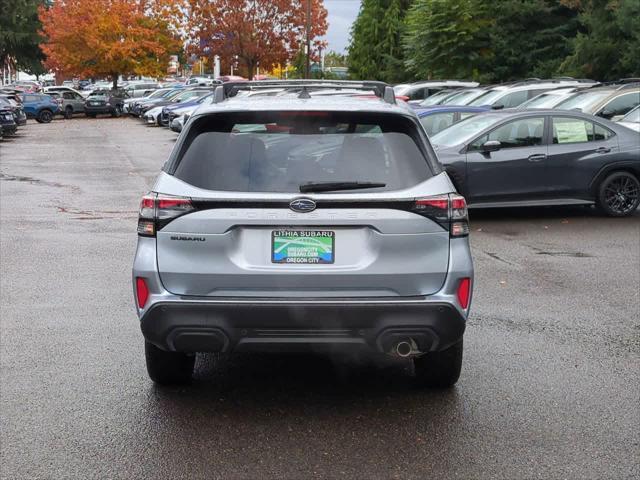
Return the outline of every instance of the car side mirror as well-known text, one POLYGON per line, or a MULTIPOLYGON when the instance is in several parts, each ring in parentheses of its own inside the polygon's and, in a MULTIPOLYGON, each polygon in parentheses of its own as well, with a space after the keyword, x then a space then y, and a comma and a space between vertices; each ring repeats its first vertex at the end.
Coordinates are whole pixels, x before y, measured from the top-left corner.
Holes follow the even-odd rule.
POLYGON ((491 140, 486 142, 479 148, 480 152, 484 153, 488 153, 497 151, 501 149, 501 142, 496 140, 491 140))
POLYGON ((607 119, 611 119, 613 116, 614 114, 615 113, 609 110, 603 110, 596 115, 598 116, 607 119))
POLYGON ((505 108, 503 104, 494 104, 496 105, 492 105, 491 108, 493 110, 500 110, 505 108))

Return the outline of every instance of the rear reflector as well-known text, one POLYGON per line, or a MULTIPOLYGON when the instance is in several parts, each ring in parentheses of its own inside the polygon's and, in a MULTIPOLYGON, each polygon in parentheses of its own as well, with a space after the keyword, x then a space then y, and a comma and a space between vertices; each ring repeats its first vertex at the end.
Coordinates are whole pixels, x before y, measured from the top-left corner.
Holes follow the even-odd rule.
POLYGON ((139 308, 144 308, 147 302, 149 295, 149 291, 145 279, 141 277, 136 277, 136 295, 139 308))
POLYGON ((460 280, 457 291, 457 296, 459 303, 462 308, 466 310, 469 306, 470 294, 470 284, 471 286, 470 278, 464 278, 460 280))

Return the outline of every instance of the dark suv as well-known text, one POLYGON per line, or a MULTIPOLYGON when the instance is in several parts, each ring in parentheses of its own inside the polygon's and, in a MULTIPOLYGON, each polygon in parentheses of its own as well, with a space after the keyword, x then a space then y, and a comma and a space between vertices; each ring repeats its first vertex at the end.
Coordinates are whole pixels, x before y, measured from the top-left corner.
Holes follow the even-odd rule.
POLYGON ((22 107, 19 97, 15 96, 8 95, 4 95, 0 93, 0 108, 8 108, 12 112, 14 119, 17 126, 25 125, 27 122, 27 117, 22 107))
POLYGON ((0 98, 0 132, 4 135, 8 135, 13 134, 17 131, 17 126, 13 112, 9 104, 4 102, 0 98))
POLYGON ((114 89, 110 90, 95 90, 85 99, 84 110, 87 116, 94 118, 99 114, 109 114, 114 117, 119 117, 123 114, 124 100, 129 97, 123 89, 114 89))

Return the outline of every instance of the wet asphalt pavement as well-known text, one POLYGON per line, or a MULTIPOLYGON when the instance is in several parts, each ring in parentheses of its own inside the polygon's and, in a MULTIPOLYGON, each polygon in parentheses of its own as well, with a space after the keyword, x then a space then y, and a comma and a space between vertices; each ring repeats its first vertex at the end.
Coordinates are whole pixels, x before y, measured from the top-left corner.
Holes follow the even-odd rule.
POLYGON ((77 119, 42 125, 31 122, 16 137, 0 143, 0 318, 0 477, 4 479, 43 478, 170 478, 384 478, 619 479, 640 477, 640 212, 628 219, 601 218, 593 208, 561 208, 472 211, 472 242, 477 275, 473 311, 465 337, 465 360, 460 383, 450 391, 416 390, 407 364, 367 358, 285 355, 242 355, 218 363, 209 355, 198 358, 195 384, 186 388, 156 388, 146 376, 142 339, 134 311, 130 279, 139 198, 150 188, 176 137, 166 129, 149 128, 132 119, 77 119))

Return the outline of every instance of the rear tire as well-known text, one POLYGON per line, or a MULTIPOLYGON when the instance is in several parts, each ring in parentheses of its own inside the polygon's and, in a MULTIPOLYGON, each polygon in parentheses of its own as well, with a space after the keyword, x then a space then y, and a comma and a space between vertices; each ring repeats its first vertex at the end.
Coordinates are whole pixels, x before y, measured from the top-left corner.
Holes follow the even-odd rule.
POLYGON ((424 387, 447 388, 452 386, 458 381, 461 372, 463 353, 463 341, 461 340, 445 350, 437 352, 431 352, 413 359, 416 378, 419 385, 424 387))
POLYGON ((601 183, 598 188, 597 197, 597 203, 599 207, 607 216, 618 217, 623 217, 628 216, 634 213, 640 204, 640 182, 637 177, 630 173, 625 171, 619 171, 608 175, 601 183))
POLYGON ((147 370, 149 376, 155 383, 163 385, 180 384, 185 384, 191 381, 195 360, 195 355, 189 355, 178 352, 170 352, 162 350, 149 342, 145 342, 145 354, 147 370))
POLYGON ((52 110, 44 109, 39 112, 37 117, 36 118, 37 122, 42 123, 49 123, 53 120, 53 114, 52 110))

